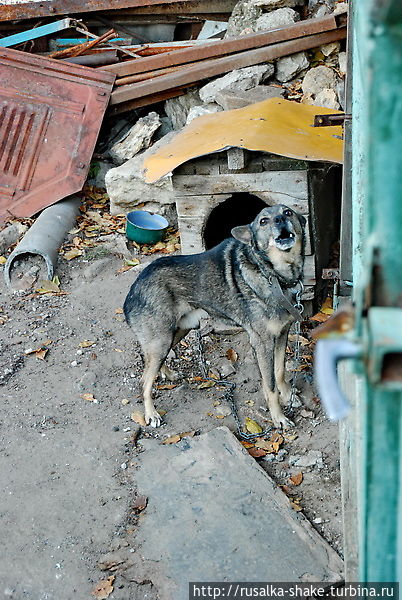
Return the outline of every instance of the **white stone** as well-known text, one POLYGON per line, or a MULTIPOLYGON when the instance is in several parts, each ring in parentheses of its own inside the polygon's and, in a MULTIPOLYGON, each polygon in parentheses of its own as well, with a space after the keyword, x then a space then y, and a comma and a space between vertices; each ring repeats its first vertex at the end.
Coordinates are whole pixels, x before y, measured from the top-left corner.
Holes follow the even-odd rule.
POLYGON ((304 0, 252 0, 253 5, 262 8, 267 11, 271 11, 277 9, 285 7, 294 7, 298 5, 304 4, 304 0))
POLYGON ((225 110, 231 110, 241 108, 255 103, 264 101, 270 98, 279 97, 279 98, 283 97, 283 90, 280 86, 266 85, 259 85, 246 91, 238 90, 225 90, 216 94, 216 102, 225 110))
POLYGON ((157 130, 161 123, 159 116, 156 112, 152 112, 147 115, 139 119, 132 128, 128 131, 124 137, 111 147, 109 154, 115 164, 120 165, 132 158, 142 150, 147 148, 150 146, 152 137, 155 131, 157 130))
POLYGON ((347 71, 347 56, 346 52, 340 52, 338 56, 338 59, 339 69, 341 73, 346 73, 347 71))
POLYGON ((322 90, 315 96, 311 94, 302 96, 302 103, 332 109, 339 110, 340 106, 337 94, 335 90, 327 88, 327 89, 322 90))
POLYGON ((333 43, 326 44, 321 46, 320 49, 322 53, 325 57, 328 57, 340 51, 340 43, 338 42, 331 42, 333 43))
POLYGON ((170 99, 165 102, 164 107, 166 114, 170 119, 174 130, 179 130, 185 126, 188 114, 192 107, 200 105, 200 97, 197 91, 192 90, 186 94, 170 99))
POLYGON ((258 7, 254 6, 253 0, 240 0, 235 6, 229 19, 227 31, 224 38, 236 37, 237 36, 243 35, 248 28, 252 33, 255 29, 257 20, 262 14, 262 9, 258 7))
POLYGON ((285 82, 289 81, 309 66, 309 62, 307 56, 305 52, 301 52, 278 59, 276 63, 276 78, 281 82, 285 82))
POLYGON ((215 103, 207 103, 207 104, 196 106, 190 109, 187 119, 186 124, 188 124, 195 119, 206 114, 211 114, 216 113, 222 111, 222 107, 215 103))
POLYGON ((216 93, 226 90, 246 90, 254 87, 257 85, 263 80, 273 74, 275 68, 270 64, 262 64, 244 68, 230 72, 223 76, 210 82, 200 89, 199 93, 201 100, 205 103, 215 102, 216 93))
POLYGON ((348 12, 348 4, 345 2, 339 2, 335 7, 335 9, 333 13, 335 15, 343 14, 348 12))
POLYGON ((299 14, 294 10, 288 7, 284 7, 265 14, 264 14, 257 19, 255 30, 258 31, 274 29, 284 27, 291 25, 300 20, 299 14))
POLYGON ((143 162, 146 156, 167 142, 174 135, 173 133, 166 136, 154 144, 152 148, 142 153, 137 155, 120 166, 110 170, 107 174, 105 180, 107 192, 110 198, 110 205, 112 214, 126 213, 134 209, 140 204, 147 210, 156 211, 164 215, 164 211, 160 209, 165 205, 170 205, 175 203, 175 197, 172 186, 171 174, 166 175, 156 182, 151 184, 145 181, 143 173, 143 162))
POLYGON ((309 450, 305 455, 300 457, 296 456, 290 457, 288 462, 296 467, 310 467, 317 466, 317 468, 323 468, 323 463, 322 452, 317 450, 309 450))
POLYGON ((306 96, 310 94, 317 95, 321 91, 325 89, 335 89, 337 84, 337 78, 335 72, 331 69, 325 66, 318 66, 309 70, 303 78, 302 87, 303 92, 306 96))

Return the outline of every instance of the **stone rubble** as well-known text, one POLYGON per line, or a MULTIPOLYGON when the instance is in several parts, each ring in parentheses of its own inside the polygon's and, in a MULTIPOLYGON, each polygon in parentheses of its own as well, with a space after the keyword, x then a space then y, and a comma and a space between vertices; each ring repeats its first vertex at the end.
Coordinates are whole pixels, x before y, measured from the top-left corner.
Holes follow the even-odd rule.
MULTIPOLYGON (((107 149, 98 161, 97 171, 88 182, 94 185, 105 186, 111 200, 111 210, 113 214, 126 213, 138 207, 165 215, 173 223, 178 222, 175 210, 175 197, 170 173, 154 184, 146 183, 142 174, 144 158, 169 140, 171 136, 198 117, 222 111, 239 109, 251 104, 277 97, 337 110, 344 109, 344 89, 347 65, 346 42, 330 42, 318 48, 285 56, 268 63, 241 68, 215 78, 198 88, 189 88, 180 96, 169 99, 157 106, 158 113, 138 110, 119 119, 109 132, 107 149)), ((329 14, 341 14, 347 12, 348 3, 335 0, 238 0, 229 19, 225 38, 261 31, 286 27, 305 18, 320 18, 329 14)))

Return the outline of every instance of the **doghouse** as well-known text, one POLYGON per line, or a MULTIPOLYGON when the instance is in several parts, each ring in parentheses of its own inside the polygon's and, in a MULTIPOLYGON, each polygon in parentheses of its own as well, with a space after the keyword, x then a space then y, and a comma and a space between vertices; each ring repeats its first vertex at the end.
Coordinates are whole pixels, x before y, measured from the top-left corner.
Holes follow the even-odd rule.
POLYGON ((341 186, 341 168, 337 165, 296 160, 260 152, 252 152, 237 148, 231 148, 225 151, 194 159, 179 166, 174 170, 172 179, 175 196, 183 254, 193 254, 212 247, 230 235, 231 229, 235 226, 251 222, 264 206, 280 203, 285 204, 301 213, 307 218, 306 233, 306 254, 304 274, 304 300, 312 300, 320 288, 322 268, 327 267, 331 248, 339 236, 339 221, 341 186))

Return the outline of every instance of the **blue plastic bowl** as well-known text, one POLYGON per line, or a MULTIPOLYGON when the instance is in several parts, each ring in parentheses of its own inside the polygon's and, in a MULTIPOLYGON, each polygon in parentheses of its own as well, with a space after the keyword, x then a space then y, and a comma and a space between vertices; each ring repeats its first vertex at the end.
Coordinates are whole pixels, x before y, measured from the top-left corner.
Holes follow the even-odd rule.
POLYGON ((126 235, 129 240, 134 241, 140 244, 154 244, 162 240, 166 232, 169 225, 168 221, 163 216, 146 211, 138 210, 127 213, 126 220, 126 235))

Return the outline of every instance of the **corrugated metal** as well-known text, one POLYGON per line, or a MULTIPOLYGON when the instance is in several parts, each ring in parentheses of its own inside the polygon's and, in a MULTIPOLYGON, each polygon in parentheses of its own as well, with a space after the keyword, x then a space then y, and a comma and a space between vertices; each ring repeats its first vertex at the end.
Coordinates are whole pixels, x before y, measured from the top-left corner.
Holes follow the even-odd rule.
POLYGON ((0 49, 0 221, 10 214, 21 217, 31 216, 47 206, 81 189, 86 177, 93 151, 115 77, 110 74, 9 49, 0 49))

